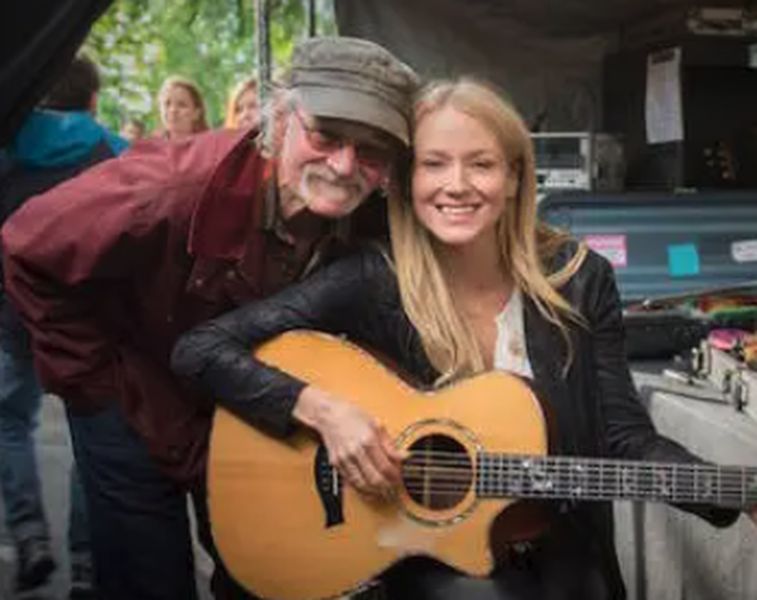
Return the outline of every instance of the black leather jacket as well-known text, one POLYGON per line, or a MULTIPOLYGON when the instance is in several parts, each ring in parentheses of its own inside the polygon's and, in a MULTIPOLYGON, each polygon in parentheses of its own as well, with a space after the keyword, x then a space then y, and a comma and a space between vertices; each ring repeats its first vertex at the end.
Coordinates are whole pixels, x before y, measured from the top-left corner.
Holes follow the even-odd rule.
MULTIPOLYGON (((362 343, 397 361, 403 368, 425 385, 431 385, 437 374, 426 359, 418 337, 401 308, 396 279, 386 257, 373 248, 331 264, 304 281, 277 294, 199 326, 181 337, 171 357, 174 370, 218 397, 234 414, 282 436, 295 426, 290 414, 304 383, 250 358, 250 347, 290 329, 312 329, 347 335, 351 340, 362 343)), ((557 426, 556 452, 571 455, 614 457, 649 461, 688 462, 700 460, 679 445, 657 433, 633 386, 625 355, 620 302, 611 265, 600 256, 590 251, 582 266, 560 292, 586 318, 587 327, 571 326, 572 362, 563 377, 567 346, 560 331, 540 315, 534 304, 524 296, 524 315, 527 349, 537 388, 552 408, 557 426)), ((615 552, 611 503, 587 503, 572 505, 567 513, 574 522, 574 537, 584 539, 583 553, 604 581, 600 591, 589 597, 605 600, 626 598, 615 552)), ((701 506, 683 507, 720 526, 728 525, 739 515, 736 511, 701 506)), ((576 250, 574 243, 565 247, 553 266, 557 269, 576 250)))

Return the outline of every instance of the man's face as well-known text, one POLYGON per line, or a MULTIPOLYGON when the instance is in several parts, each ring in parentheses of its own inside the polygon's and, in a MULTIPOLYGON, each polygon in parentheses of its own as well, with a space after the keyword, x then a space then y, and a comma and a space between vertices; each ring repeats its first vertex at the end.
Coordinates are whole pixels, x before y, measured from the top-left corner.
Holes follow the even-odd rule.
POLYGON ((296 198, 299 205, 293 209, 304 207, 314 213, 327 218, 338 218, 351 213, 388 175, 390 162, 394 153, 394 144, 388 136, 369 126, 338 119, 315 119, 300 108, 296 108, 288 116, 279 158, 279 185, 296 198))

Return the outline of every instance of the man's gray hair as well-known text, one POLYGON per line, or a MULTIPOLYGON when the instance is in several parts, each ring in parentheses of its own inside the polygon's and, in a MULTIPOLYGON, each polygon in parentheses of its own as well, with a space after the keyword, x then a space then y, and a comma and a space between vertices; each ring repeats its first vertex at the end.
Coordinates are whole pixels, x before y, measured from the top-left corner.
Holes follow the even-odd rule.
POLYGON ((297 90, 279 83, 268 84, 268 92, 262 105, 260 120, 260 131, 256 141, 261 154, 266 158, 271 159, 276 157, 280 150, 280 128, 285 126, 285 120, 301 103, 300 95, 297 90))

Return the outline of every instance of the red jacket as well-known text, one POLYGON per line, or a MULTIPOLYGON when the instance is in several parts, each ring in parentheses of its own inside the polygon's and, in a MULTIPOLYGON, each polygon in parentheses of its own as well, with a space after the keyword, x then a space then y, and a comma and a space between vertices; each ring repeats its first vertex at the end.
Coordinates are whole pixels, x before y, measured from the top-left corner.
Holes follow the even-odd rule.
POLYGON ((264 248, 272 236, 264 226, 271 166, 256 153, 247 133, 214 130, 179 143, 151 139, 26 203, 1 229, 7 292, 19 309, 31 333, 37 368, 46 389, 63 397, 74 412, 87 412, 114 400, 121 403, 130 422, 145 439, 152 455, 166 472, 182 482, 196 478, 204 466, 212 403, 182 389, 167 367, 175 339, 193 325, 262 294, 264 248))

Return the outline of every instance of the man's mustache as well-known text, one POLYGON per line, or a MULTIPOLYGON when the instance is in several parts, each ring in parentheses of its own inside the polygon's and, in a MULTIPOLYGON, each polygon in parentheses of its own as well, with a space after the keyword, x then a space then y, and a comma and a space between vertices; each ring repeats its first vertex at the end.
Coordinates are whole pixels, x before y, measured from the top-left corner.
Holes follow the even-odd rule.
POLYGON ((353 188, 361 192, 367 192, 367 183, 364 178, 359 173, 357 174, 345 177, 337 174, 327 168, 321 168, 314 166, 306 171, 306 176, 320 179, 331 185, 348 188, 353 188))

